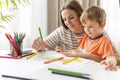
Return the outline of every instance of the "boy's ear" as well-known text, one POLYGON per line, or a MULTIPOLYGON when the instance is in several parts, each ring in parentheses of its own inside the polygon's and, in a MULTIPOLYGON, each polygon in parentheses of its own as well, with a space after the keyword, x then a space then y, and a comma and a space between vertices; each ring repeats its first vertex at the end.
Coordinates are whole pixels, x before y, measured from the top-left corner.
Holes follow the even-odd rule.
POLYGON ((102 21, 101 24, 102 27, 104 27, 106 23, 105 21, 102 21))

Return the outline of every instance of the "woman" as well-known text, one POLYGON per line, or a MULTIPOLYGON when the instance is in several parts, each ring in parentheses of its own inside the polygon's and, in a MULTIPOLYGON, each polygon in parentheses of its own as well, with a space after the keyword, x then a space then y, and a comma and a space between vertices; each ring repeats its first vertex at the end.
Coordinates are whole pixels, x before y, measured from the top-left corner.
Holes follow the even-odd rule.
POLYGON ((62 47, 64 49, 74 49, 78 47, 78 45, 77 41, 81 38, 82 38, 82 37, 84 33, 84 31, 79 19, 83 11, 82 7, 80 6, 79 2, 78 2, 74 0, 72 1, 71 1, 65 4, 62 8, 60 12, 61 20, 63 26, 58 28, 48 36, 42 41, 38 38, 36 39, 35 40, 32 46, 35 50, 39 51, 44 49, 45 48, 50 48, 54 49, 57 45, 61 45, 62 44, 61 48, 62 47))

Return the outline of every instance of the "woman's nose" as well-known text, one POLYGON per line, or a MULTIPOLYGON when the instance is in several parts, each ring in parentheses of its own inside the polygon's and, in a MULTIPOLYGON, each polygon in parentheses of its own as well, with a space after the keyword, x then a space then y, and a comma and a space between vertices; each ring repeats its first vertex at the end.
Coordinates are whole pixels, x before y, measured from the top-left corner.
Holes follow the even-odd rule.
POLYGON ((68 18, 67 23, 68 24, 72 23, 71 22, 68 18))

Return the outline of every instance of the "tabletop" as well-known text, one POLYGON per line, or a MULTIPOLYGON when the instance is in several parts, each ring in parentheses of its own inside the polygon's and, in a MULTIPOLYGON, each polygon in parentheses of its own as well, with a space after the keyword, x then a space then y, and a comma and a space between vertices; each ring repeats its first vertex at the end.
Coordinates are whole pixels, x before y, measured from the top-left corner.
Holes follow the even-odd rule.
MULTIPOLYGON (((60 53, 54 51, 48 50, 48 51, 36 53, 38 54, 29 59, 26 59, 26 57, 19 59, 12 59, 0 58, 0 74, 3 75, 9 75, 21 77, 33 79, 38 80, 85 80, 85 79, 73 77, 72 76, 68 76, 56 74, 52 74, 50 70, 47 69, 50 68, 55 68, 67 70, 74 71, 76 71, 89 74, 91 75, 90 77, 94 80, 119 80, 120 74, 120 70, 118 67, 117 71, 106 71, 104 68, 104 66, 94 61, 86 59, 80 58, 71 62, 67 64, 63 64, 64 60, 60 60, 56 61, 46 64, 43 63, 48 60, 53 58, 64 57, 65 60, 74 58, 72 57, 67 57, 63 55, 60 53)), ((8 52, 2 51, 0 51, 0 53, 6 53, 8 52)), ((12 79, 6 78, 8 79, 2 79, 5 80, 14 80, 12 79)))

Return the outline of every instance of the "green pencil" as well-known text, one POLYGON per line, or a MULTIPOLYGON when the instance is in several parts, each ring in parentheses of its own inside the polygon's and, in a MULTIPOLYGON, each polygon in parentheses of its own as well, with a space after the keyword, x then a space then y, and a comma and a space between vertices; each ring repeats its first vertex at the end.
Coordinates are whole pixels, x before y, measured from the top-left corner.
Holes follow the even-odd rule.
POLYGON ((78 76, 91 76, 89 74, 77 72, 72 71, 64 70, 53 68, 48 68, 48 70, 51 70, 53 72, 57 72, 66 74, 78 76))
POLYGON ((43 41, 42 33, 40 27, 38 28, 39 30, 40 37, 43 41))
MULTIPOLYGON (((42 31, 41 33, 41 28, 39 26, 38 30, 39 30, 40 39, 43 40, 42 31)), ((42 50, 45 52, 45 49, 42 50)))

